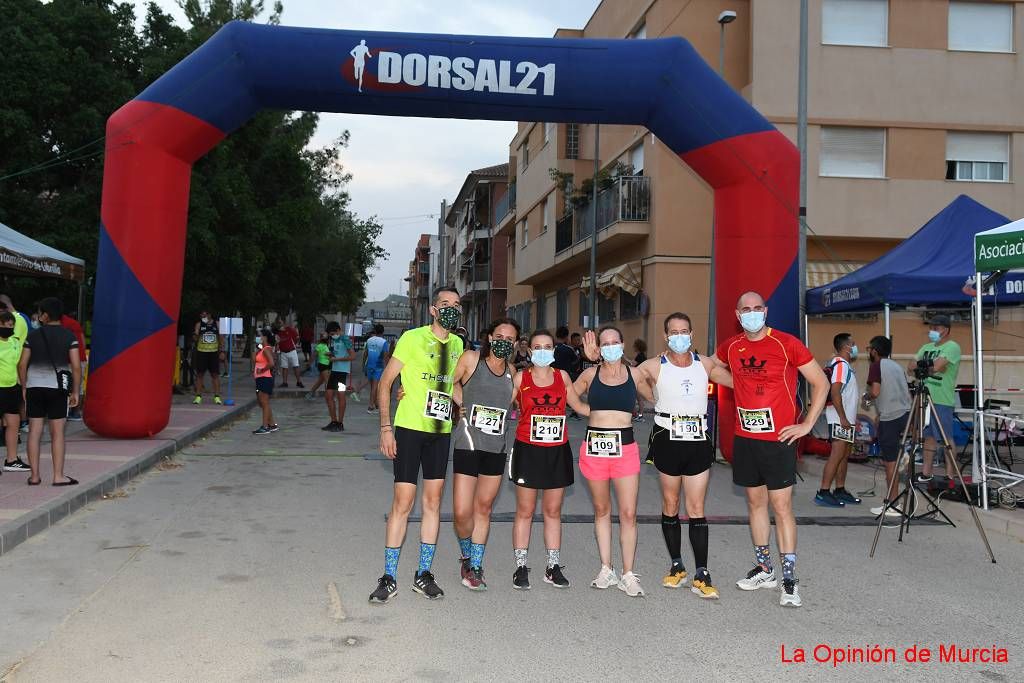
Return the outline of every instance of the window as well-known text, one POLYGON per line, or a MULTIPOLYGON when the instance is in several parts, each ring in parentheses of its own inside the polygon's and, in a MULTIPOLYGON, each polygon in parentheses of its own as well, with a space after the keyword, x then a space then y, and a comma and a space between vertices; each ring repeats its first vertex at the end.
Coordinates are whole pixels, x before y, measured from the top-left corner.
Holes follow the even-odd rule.
POLYGON ((543 199, 541 204, 543 221, 542 225, 541 234, 545 233, 554 222, 553 215, 554 203, 550 196, 544 199, 543 199))
POLYGON ((589 314, 589 296, 587 291, 581 289, 579 292, 579 309, 578 324, 582 327, 586 326, 587 322, 585 319, 589 314))
POLYGON ((831 176, 873 178, 882 178, 885 174, 885 128, 821 127, 820 176, 831 176))
POLYGON ((646 24, 643 20, 638 27, 629 35, 629 38, 634 39, 646 39, 646 24))
POLYGON ((597 300, 598 320, 601 325, 612 323, 616 320, 616 303, 614 299, 611 299, 599 293, 597 300))
POLYGON ((565 155, 567 159, 577 159, 579 155, 579 124, 575 123, 570 123, 566 125, 565 155))
POLYGON ((556 326, 569 325, 568 314, 568 291, 565 289, 559 289, 556 294, 556 326))
POLYGON ((949 5, 948 26, 948 50, 955 50, 991 52, 1013 52, 1013 5, 1000 3, 966 2, 953 0, 949 5))
POLYGON ((519 157, 522 161, 522 169, 525 170, 529 163, 529 154, 528 137, 520 146, 520 153, 519 157))
POLYGON ((543 140, 545 144, 554 138, 555 134, 555 128, 556 124, 551 122, 547 122, 543 124, 543 140))
POLYGON ((536 299, 537 303, 537 328, 542 329, 546 327, 546 305, 547 295, 539 294, 536 299))
POLYGON ((642 141, 638 145, 631 149, 629 153, 629 163, 632 167, 635 175, 643 175, 644 163, 644 146, 642 141))
POLYGON ((948 132, 946 156, 947 163, 946 176, 948 180, 972 181, 1009 182, 1009 151, 1010 143, 1008 134, 993 133, 948 132))
POLYGON ((888 45, 887 29, 888 17, 888 0, 824 0, 822 12, 822 44, 884 47, 888 45))
POLYGON ((522 304, 522 312, 520 322, 523 331, 527 332, 532 330, 531 325, 531 301, 527 301, 522 304))
POLYGON ((633 319, 639 317, 638 306, 638 296, 631 294, 625 290, 619 290, 619 316, 621 320, 633 319))
POLYGON ((524 248, 527 246, 528 240, 528 222, 525 218, 520 222, 521 240, 521 247, 524 248))

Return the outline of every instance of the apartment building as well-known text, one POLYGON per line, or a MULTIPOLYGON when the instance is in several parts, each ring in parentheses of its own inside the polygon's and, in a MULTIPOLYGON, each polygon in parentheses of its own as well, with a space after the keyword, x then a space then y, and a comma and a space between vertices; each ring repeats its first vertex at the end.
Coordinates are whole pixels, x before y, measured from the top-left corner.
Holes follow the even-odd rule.
POLYGON ((437 277, 439 243, 437 235, 421 234, 417 242, 414 257, 409 264, 409 273, 406 280, 409 284, 408 297, 410 311, 411 327, 426 325, 431 319, 429 311, 431 290, 437 277))
MULTIPOLYGON (((959 194, 966 194, 1012 219, 1024 215, 1024 194, 1013 177, 1024 155, 1024 74, 1017 49, 1024 39, 1024 2, 939 0, 809 0, 808 287, 822 285, 883 254, 918 229, 959 194)), ((637 126, 601 126, 596 155, 600 169, 597 219, 598 321, 618 324, 629 343, 636 338, 652 340, 652 350, 662 349, 660 322, 670 311, 683 310, 692 316, 700 349, 706 348, 713 217, 711 190, 650 132, 637 126)), ((593 208, 580 190, 594 174, 595 125, 521 122, 509 146, 510 178, 516 189, 516 208, 498 221, 499 234, 508 236, 508 311, 528 327, 582 326, 586 315, 593 208)), ((583 29, 559 29, 555 37, 651 39, 672 36, 685 37, 725 79, 796 143, 799 2, 794 0, 602 1, 583 29), (716 21, 723 10, 735 10, 736 20, 723 26, 716 21)), ((811 319, 808 332, 815 355, 827 358, 834 332, 848 328, 865 341, 882 330, 876 315, 811 319)), ((921 311, 895 315, 893 333, 898 354, 915 350, 922 340, 921 311)), ((969 325, 954 330, 966 354, 971 347, 969 325)), ((991 339, 997 353, 1015 353, 1004 336, 991 339)), ((999 325, 1020 326, 1019 312, 1007 311, 999 325)), ((963 363, 961 376, 970 377, 969 363, 963 363)))

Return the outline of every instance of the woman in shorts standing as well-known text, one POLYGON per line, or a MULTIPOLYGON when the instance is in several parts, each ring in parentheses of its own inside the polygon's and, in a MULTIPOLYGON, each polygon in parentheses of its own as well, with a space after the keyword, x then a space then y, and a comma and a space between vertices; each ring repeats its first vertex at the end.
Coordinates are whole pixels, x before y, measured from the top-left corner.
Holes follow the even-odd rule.
POLYGON ((454 451, 453 460, 454 527, 461 551, 461 575, 463 585, 472 590, 486 590, 482 566, 493 504, 499 490, 506 459, 506 434, 509 411, 513 395, 513 377, 516 372, 509 362, 520 330, 516 322, 506 317, 492 322, 485 333, 483 346, 480 351, 469 349, 464 352, 457 363, 454 377, 453 400, 460 407, 461 418, 453 430, 454 451))
POLYGON ((554 337, 546 330, 537 330, 530 339, 532 366, 514 377, 513 383, 521 412, 514 445, 509 460, 509 477, 516 485, 516 510, 513 531, 513 542, 516 564, 512 587, 527 591, 530 587, 527 556, 538 491, 542 491, 542 508, 547 559, 544 581, 558 588, 568 588, 570 583, 563 574, 560 563, 561 527, 561 511, 565 488, 575 483, 571 449, 568 444, 566 421, 567 404, 581 415, 589 415, 589 408, 579 397, 567 373, 563 370, 555 370, 550 366, 554 361, 554 337))
POLYGON ((270 402, 274 389, 273 369, 275 364, 273 351, 275 342, 275 336, 269 328, 261 331, 260 341, 257 346, 257 352, 254 358, 254 375, 258 402, 262 411, 262 424, 253 434, 267 434, 278 431, 279 427, 274 421, 270 402))

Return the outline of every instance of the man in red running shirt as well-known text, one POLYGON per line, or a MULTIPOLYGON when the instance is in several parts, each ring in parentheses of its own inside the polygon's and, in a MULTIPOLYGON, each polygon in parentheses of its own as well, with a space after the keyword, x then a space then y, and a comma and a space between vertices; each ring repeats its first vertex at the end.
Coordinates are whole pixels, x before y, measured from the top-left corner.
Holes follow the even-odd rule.
POLYGON ((779 605, 797 607, 801 604, 795 576, 797 530, 792 505, 792 493, 796 472, 796 442, 810 431, 824 407, 829 389, 828 379, 807 348, 797 338, 766 326, 767 307, 758 292, 746 292, 737 301, 736 315, 745 331, 724 341, 716 351, 716 364, 729 370, 733 377, 736 417, 733 453, 733 482, 746 489, 751 533, 755 548, 754 568, 736 584, 740 589, 750 591, 778 586, 769 548, 770 530, 769 501, 775 513, 777 540, 782 561, 783 586, 779 605), (798 371, 812 387, 812 400, 804 420, 799 423, 796 399, 798 371))

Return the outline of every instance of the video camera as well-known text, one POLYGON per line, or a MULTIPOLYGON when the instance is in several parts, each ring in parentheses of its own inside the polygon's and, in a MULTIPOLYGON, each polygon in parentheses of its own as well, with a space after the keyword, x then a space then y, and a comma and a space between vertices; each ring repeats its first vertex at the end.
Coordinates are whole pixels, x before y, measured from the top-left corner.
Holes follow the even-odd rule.
POLYGON ((913 372, 916 380, 923 380, 930 376, 934 365, 934 359, 928 358, 918 360, 913 372))

